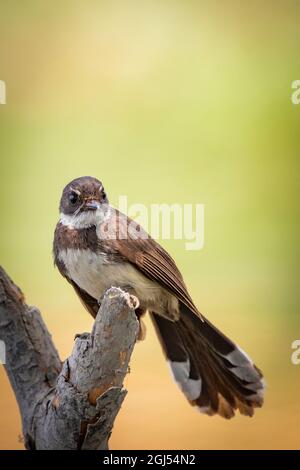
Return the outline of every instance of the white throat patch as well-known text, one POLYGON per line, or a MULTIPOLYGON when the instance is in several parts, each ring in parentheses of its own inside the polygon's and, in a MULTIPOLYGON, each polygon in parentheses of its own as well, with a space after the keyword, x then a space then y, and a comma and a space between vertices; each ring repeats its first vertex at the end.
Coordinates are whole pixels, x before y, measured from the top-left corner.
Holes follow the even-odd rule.
POLYGON ((76 215, 60 213, 60 223, 65 226, 72 228, 81 229, 88 228, 92 226, 96 226, 104 222, 109 218, 110 214, 110 207, 105 204, 105 208, 101 207, 95 211, 89 210, 91 211, 83 211, 76 215))

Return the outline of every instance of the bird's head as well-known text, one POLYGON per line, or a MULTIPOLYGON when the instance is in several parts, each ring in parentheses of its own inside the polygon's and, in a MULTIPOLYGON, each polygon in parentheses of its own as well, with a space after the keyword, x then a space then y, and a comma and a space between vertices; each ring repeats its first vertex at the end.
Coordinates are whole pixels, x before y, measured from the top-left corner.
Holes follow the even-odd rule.
POLYGON ((60 209, 60 220, 64 225, 68 225, 78 229, 85 228, 101 223, 106 217, 109 211, 109 202, 102 184, 98 179, 88 176, 83 176, 75 179, 65 186, 61 197, 59 209, 60 209))

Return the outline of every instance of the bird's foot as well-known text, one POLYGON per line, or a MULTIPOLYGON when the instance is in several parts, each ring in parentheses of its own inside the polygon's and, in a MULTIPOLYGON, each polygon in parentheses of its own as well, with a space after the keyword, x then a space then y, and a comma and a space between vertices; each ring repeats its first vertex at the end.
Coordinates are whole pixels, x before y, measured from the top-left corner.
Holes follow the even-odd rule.
POLYGON ((87 332, 83 332, 85 333, 76 334, 74 338, 74 342, 77 338, 83 339, 81 340, 85 340, 89 339, 90 335, 91 334, 87 332))
POLYGON ((137 310, 139 308, 140 304, 138 297, 134 296, 136 295, 129 294, 128 304, 131 309, 137 310))

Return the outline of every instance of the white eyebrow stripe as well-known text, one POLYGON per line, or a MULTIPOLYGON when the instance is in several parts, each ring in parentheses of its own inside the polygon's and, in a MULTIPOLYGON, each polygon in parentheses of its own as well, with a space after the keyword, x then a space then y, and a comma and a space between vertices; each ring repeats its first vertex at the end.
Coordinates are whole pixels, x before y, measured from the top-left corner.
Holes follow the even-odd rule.
POLYGON ((81 195, 81 192, 78 190, 71 187, 69 188, 78 195, 81 195))

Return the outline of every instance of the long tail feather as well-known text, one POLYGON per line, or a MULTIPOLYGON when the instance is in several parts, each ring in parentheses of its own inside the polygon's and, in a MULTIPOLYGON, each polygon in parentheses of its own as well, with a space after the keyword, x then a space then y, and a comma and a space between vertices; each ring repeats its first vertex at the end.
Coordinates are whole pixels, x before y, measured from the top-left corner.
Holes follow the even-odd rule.
POLYGON ((207 320, 203 321, 199 318, 185 306, 181 304, 181 315, 179 321, 173 322, 154 314, 152 316, 155 327, 175 380, 190 403, 203 413, 210 415, 218 414, 227 419, 233 417, 237 408, 242 415, 253 416, 255 407, 262 407, 263 401, 264 383, 262 373, 245 353, 207 320))

